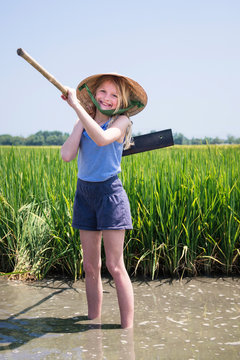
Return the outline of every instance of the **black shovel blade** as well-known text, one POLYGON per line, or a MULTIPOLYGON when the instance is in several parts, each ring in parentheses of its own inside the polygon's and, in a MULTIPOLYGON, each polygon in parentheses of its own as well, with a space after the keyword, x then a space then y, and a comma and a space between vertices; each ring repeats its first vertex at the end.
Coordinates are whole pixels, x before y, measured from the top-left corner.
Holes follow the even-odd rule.
POLYGON ((167 147, 174 145, 173 137, 171 129, 167 129, 165 130, 164 130, 147 134, 134 137, 133 139, 134 141, 134 145, 130 148, 126 150, 124 150, 122 156, 125 156, 133 154, 139 153, 156 149, 167 147))

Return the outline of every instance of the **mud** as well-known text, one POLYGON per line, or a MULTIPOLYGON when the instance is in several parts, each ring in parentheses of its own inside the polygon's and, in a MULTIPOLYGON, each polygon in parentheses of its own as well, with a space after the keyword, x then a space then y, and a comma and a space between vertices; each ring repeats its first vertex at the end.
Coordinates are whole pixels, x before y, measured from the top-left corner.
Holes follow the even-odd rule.
POLYGON ((133 282, 135 297, 135 324, 133 330, 121 330, 119 312, 114 283, 106 279, 103 280, 104 293, 103 300, 103 309, 101 321, 89 321, 86 316, 87 308, 84 282, 80 281, 73 283, 53 279, 29 284, 16 281, 0 280, 0 359, 37 359, 126 359, 130 360, 137 359, 189 359, 226 359, 231 360, 240 359, 240 278, 195 278, 178 281, 165 280, 145 282, 137 281, 133 282))

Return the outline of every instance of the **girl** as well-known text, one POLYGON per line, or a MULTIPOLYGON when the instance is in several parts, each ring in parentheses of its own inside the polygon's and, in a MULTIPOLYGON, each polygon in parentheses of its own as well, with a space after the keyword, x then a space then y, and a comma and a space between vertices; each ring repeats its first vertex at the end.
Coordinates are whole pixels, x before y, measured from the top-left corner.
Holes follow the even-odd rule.
POLYGON ((72 227, 80 229, 80 238, 82 246, 89 320, 101 317, 102 294, 101 269, 101 238, 103 240, 106 257, 106 265, 115 282, 120 312, 122 328, 129 328, 133 327, 134 307, 134 299, 132 285, 124 264, 123 255, 124 238, 126 229, 132 229, 132 225, 129 202, 126 193, 118 176, 121 169, 120 165, 123 148, 129 147, 131 136, 131 122, 128 116, 133 116, 143 109, 147 103, 147 96, 143 88, 136 82, 127 77, 116 74, 98 74, 86 78, 79 85, 76 91, 68 87, 68 96, 61 95, 75 111, 78 118, 71 134, 61 148, 61 155, 63 160, 68 162, 75 158, 78 152, 78 179, 74 203, 72 227))

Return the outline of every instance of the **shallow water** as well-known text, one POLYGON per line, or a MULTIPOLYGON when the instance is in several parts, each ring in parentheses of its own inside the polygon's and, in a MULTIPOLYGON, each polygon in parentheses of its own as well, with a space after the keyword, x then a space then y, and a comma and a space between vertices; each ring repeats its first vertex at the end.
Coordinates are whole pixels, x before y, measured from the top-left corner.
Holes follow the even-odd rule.
POLYGON ((38 282, 30 284, 14 281, 0 280, 0 359, 111 359, 138 359, 172 359, 224 359, 231 360, 240 359, 240 278, 195 278, 178 281, 165 280, 146 282, 133 282, 135 297, 135 323, 134 330, 122 330, 119 325, 119 313, 114 283, 104 279, 103 283, 104 287, 102 323, 87 320, 86 315, 87 308, 84 282, 69 283, 65 281, 53 280, 38 282))

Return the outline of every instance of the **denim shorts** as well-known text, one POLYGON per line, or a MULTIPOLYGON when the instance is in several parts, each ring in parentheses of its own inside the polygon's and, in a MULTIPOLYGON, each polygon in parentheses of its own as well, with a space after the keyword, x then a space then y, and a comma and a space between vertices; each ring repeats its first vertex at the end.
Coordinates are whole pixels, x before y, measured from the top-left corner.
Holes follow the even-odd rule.
POLYGON ((129 201, 126 193, 118 176, 116 175, 105 181, 101 182, 89 182, 78 179, 73 208, 73 217, 72 226, 77 229, 94 231, 101 230, 109 230, 132 229, 132 222, 129 201))

